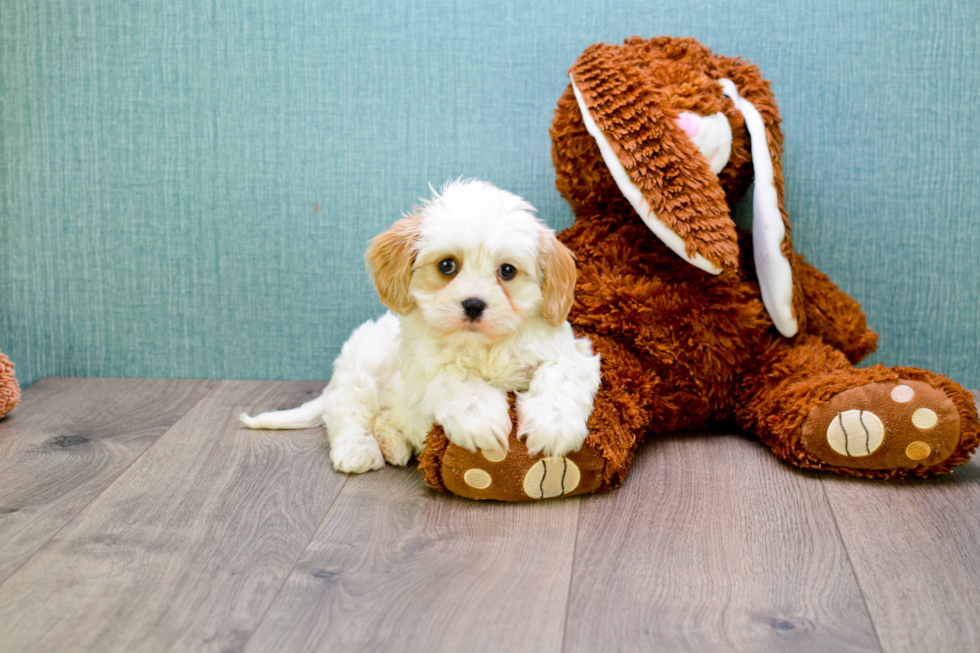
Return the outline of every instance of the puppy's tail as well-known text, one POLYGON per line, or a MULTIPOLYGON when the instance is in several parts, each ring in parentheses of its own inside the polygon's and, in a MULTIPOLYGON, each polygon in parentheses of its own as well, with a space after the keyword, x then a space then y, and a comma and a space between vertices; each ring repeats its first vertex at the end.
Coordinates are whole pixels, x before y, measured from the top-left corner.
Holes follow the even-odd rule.
POLYGON ((251 429, 278 429, 283 430, 308 428, 322 424, 322 414, 325 404, 325 397, 322 395, 294 409, 267 412, 253 417, 243 413, 239 416, 244 425, 251 429))

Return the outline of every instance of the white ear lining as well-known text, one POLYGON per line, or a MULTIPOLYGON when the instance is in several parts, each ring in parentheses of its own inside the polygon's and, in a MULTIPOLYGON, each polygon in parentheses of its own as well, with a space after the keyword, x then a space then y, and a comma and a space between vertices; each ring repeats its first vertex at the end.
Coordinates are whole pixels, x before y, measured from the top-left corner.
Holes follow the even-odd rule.
POLYGON ((793 288, 792 267, 782 252, 781 247, 785 237, 785 227, 778 203, 779 199, 774 182, 774 171, 763 120, 757 109, 748 101, 740 97, 734 83, 727 79, 720 79, 720 83, 726 96, 732 99, 737 109, 742 113, 750 136, 754 175, 753 212, 753 245, 755 265, 764 305, 778 331, 784 336, 791 337, 798 332, 798 324, 792 311, 793 288))
POLYGON ((587 130, 597 143, 605 164, 623 195, 630 203, 650 230, 673 251, 679 256, 693 265, 712 274, 718 275, 723 269, 700 254, 696 254, 692 257, 687 254, 684 240, 678 234, 667 227, 657 216, 643 196, 642 192, 632 181, 599 127, 591 116, 582 96, 571 77, 569 77, 570 82, 587 130))

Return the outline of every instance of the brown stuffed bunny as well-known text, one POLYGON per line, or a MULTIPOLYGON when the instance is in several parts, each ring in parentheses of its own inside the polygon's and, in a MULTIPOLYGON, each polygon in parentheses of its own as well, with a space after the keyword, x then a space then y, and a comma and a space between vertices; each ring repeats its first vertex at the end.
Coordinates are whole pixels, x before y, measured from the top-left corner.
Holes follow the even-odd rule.
POLYGON ((19 403, 20 397, 20 389, 18 384, 14 375, 14 365, 7 357, 0 353, 0 418, 2 418, 14 408, 19 403))
POLYGON ((850 476, 890 478, 931 476, 965 463, 977 445, 980 429, 974 400, 960 385, 924 369, 893 367, 854 368, 877 344, 858 305, 793 251, 783 197, 782 138, 776 101, 757 67, 740 59, 717 56, 693 39, 661 38, 589 46, 570 70, 570 84, 559 101, 551 132, 558 189, 574 209, 577 222, 559 237, 578 257, 576 300, 569 318, 579 334, 587 335, 602 358, 602 385, 596 397, 587 444, 577 455, 554 459, 531 458, 513 436, 507 459, 493 460, 449 445, 438 426, 430 436, 419 465, 429 485, 473 498, 528 500, 611 489, 623 482, 636 447, 647 433, 700 428, 714 421, 731 421, 759 437, 780 458, 794 465, 850 476), (737 233, 729 211, 753 182, 753 231, 747 235, 737 233))

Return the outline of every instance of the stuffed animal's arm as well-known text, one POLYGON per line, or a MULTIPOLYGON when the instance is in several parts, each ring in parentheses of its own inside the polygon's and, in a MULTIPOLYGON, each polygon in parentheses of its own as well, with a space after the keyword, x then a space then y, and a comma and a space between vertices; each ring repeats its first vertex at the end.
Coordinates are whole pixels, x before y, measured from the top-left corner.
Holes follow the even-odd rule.
POLYGON ((802 256, 796 255, 795 268, 802 292, 807 332, 821 337, 824 342, 843 352, 852 363, 856 363, 874 351, 877 345, 877 334, 869 330, 865 316, 858 303, 834 284, 827 275, 810 265, 802 256))

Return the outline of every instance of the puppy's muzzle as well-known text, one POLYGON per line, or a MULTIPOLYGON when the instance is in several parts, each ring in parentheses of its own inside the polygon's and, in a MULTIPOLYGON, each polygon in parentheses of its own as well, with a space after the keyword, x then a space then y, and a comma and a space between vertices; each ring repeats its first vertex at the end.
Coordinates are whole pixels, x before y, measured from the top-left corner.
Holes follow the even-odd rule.
POLYGON ((464 311, 468 319, 472 321, 479 319, 486 307, 485 301, 477 298, 468 298, 461 302, 464 311))

